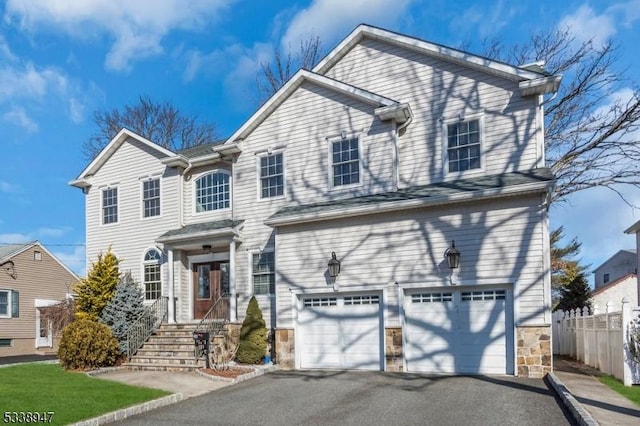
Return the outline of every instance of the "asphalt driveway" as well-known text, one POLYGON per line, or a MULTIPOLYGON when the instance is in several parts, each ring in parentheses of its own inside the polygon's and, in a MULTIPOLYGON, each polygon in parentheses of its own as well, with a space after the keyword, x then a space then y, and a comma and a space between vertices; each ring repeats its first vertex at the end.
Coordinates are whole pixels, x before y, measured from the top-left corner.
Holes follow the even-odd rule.
POLYGON ((120 424, 139 425, 336 425, 557 425, 571 424, 553 395, 542 380, 492 376, 435 376, 381 372, 325 371, 278 371, 125 420, 120 424))

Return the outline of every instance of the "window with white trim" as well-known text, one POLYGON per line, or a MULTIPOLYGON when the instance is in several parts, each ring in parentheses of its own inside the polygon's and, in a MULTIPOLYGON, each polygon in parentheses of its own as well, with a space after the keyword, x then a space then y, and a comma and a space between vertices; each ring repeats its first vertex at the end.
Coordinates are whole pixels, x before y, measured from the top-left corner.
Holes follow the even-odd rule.
POLYGON ((196 212, 203 212, 227 208, 230 206, 230 177, 229 173, 223 172, 214 172, 202 176, 195 181, 195 196, 196 212))
POLYGON ((282 152, 274 154, 263 156, 259 158, 260 166, 260 198, 269 198, 282 196, 284 193, 284 179, 283 156, 282 152))
POLYGON ((0 318, 15 318, 19 317, 19 292, 12 290, 0 290, 0 318))
POLYGON ((445 125, 446 157, 447 158, 445 167, 448 173, 454 173, 463 172, 467 170, 477 169, 481 168, 481 118, 469 119, 471 120, 453 122, 445 125))
POLYGON ((102 190, 102 223, 105 224, 118 223, 118 187, 112 187, 110 188, 106 188, 102 190))
POLYGON ((161 295, 161 268, 162 254, 156 249, 149 249, 145 254, 143 264, 144 274, 143 272, 145 300, 153 300, 158 299, 161 295))
POLYGON ((274 252, 268 252, 264 252, 252 254, 252 272, 253 294, 258 295, 275 294, 275 257, 274 252))
POLYGON ((143 209, 143 217, 145 218, 152 217, 160 215, 160 179, 152 179, 143 181, 142 189, 143 209))
POLYGON ((347 139, 343 139, 331 142, 331 153, 330 157, 331 161, 331 172, 332 186, 335 187, 356 184, 360 183, 360 164, 359 141, 359 137, 355 137, 347 139))

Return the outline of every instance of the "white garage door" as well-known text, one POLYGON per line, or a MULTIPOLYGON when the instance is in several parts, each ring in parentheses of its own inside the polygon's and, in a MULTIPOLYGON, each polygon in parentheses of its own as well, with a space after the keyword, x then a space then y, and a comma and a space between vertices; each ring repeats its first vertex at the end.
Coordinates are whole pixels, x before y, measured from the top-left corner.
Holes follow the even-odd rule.
POLYGON ((299 349, 300 367, 309 369, 324 368, 381 370, 382 330, 381 322, 380 295, 375 294, 357 295, 305 296, 300 299, 302 307, 298 314, 296 334, 296 345, 299 349))
POLYGON ((490 289, 492 290, 454 291, 415 291, 407 292, 404 303, 405 323, 405 338, 404 347, 407 371, 437 373, 478 374, 513 374, 513 325, 511 303, 506 289, 490 289))

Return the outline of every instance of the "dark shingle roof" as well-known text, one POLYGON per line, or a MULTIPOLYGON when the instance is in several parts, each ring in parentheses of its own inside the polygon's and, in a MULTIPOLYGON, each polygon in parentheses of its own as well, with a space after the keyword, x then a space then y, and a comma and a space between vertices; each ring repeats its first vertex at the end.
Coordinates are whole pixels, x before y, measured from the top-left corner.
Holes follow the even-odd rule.
POLYGON ((7 259, 11 257, 16 253, 26 247, 34 244, 36 242, 28 242, 30 243, 16 244, 9 244, 0 246, 0 260, 7 259))
POLYGON ((286 207, 273 214, 269 219, 282 218, 301 214, 316 213, 339 210, 345 208, 389 203, 408 200, 427 199, 440 196, 445 196, 463 193, 471 193, 476 191, 497 189, 533 183, 550 182, 554 179, 553 175, 547 167, 524 172, 514 172, 488 176, 484 176, 447 182, 440 182, 428 185, 413 187, 393 192, 388 192, 351 198, 304 205, 286 207))
POLYGON ((220 145, 226 141, 226 139, 222 139, 210 143, 204 144, 182 149, 177 151, 177 153, 187 158, 194 158, 214 153, 213 152, 212 147, 220 145))
POLYGON ((195 234, 227 228, 233 228, 244 222, 243 220, 234 220, 227 219, 223 220, 202 223, 190 224, 177 229, 170 230, 159 236, 159 239, 178 236, 195 234))

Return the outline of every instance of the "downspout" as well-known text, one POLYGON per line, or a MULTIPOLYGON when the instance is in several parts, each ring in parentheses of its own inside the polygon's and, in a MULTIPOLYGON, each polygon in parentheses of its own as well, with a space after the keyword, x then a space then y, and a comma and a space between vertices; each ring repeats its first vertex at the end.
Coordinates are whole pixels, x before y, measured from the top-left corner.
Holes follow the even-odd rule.
POLYGON ((189 161, 188 165, 183 171, 181 175, 182 179, 180 179, 179 192, 179 226, 184 228, 184 216, 183 212, 184 206, 183 186, 186 181, 187 174, 193 168, 193 164, 189 161))

